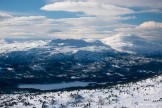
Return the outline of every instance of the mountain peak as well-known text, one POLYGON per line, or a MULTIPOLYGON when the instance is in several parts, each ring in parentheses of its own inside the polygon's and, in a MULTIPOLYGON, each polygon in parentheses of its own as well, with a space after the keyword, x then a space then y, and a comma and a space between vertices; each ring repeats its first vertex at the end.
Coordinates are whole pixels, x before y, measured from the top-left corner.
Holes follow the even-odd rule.
POLYGON ((136 54, 146 54, 155 53, 162 52, 162 48, 161 50, 162 46, 160 44, 154 43, 143 38, 139 36, 131 35, 124 35, 118 34, 120 35, 111 36, 113 37, 108 37, 106 38, 101 40, 102 43, 103 41, 103 43, 108 45, 112 47, 111 48, 121 52, 124 52, 136 54))

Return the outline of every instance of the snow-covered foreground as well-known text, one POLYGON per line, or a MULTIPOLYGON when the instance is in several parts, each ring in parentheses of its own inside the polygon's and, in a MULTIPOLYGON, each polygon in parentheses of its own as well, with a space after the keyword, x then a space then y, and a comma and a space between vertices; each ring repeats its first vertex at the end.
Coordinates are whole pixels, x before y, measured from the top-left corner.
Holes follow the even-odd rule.
POLYGON ((1 95, 0 98, 0 107, 4 107, 9 106, 9 108, 90 108, 141 108, 145 108, 143 107, 150 108, 161 108, 162 106, 162 75, 154 78, 151 78, 146 80, 140 81, 136 83, 132 83, 120 85, 113 86, 112 88, 99 89, 91 90, 78 90, 67 92, 68 91, 60 92, 55 92, 35 93, 13 94, 1 95))

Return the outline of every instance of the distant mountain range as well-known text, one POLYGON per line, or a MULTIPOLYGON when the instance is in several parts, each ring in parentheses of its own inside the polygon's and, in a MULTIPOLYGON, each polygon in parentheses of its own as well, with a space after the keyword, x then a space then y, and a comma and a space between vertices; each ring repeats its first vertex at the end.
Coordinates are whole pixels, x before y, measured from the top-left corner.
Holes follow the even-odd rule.
POLYGON ((115 35, 117 36, 108 37, 104 39, 89 42, 85 40, 66 39, 45 40, 19 41, 14 41, 0 40, 0 54, 9 53, 9 52, 18 51, 25 51, 33 49, 38 49, 51 50, 51 53, 77 53, 78 51, 101 52, 105 51, 112 52, 122 52, 134 54, 155 54, 162 53, 162 45, 160 44, 154 43, 142 38, 138 36, 130 35, 115 35))

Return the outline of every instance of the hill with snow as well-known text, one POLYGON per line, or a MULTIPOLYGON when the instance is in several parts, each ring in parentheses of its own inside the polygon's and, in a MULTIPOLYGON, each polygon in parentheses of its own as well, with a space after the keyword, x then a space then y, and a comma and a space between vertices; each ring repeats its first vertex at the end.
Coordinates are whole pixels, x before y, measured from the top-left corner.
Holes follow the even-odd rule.
POLYGON ((36 50, 43 49, 45 50, 43 51, 47 51, 47 50, 54 54, 55 53, 64 53, 62 54, 71 53, 76 53, 79 51, 101 52, 102 53, 103 51, 112 52, 121 52, 135 54, 158 54, 162 53, 162 45, 160 44, 151 42, 138 36, 130 35, 117 35, 109 37, 108 37, 104 39, 93 41, 88 41, 80 39, 81 40, 69 39, 64 39, 46 40, 40 40, 22 41, 14 41, 0 40, 0 54, 8 53, 18 51, 29 51, 33 49, 38 49, 36 50))
POLYGON ((4 54, 16 51, 25 51, 35 48, 41 47, 47 45, 47 42, 45 41, 40 40, 38 41, 23 41, 21 42, 17 41, 9 42, 6 40, 2 40, 4 39, 0 40, 0 54, 4 54))
POLYGON ((114 35, 116 36, 108 37, 106 38, 101 40, 103 43, 109 46, 111 46, 111 48, 117 51, 129 53, 136 54, 157 54, 162 53, 162 45, 155 43, 149 41, 145 39, 138 36, 130 35, 114 35))

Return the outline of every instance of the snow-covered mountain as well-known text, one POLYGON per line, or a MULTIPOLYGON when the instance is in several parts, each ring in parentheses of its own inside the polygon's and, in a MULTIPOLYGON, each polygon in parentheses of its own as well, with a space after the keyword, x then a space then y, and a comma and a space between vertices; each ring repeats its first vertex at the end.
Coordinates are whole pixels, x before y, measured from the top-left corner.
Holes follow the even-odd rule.
POLYGON ((15 51, 25 51, 35 48, 37 48, 47 45, 48 41, 41 41, 43 40, 35 41, 23 41, 21 42, 17 41, 9 42, 6 40, 2 39, 1 41, 0 39, 0 54, 3 54, 15 51))
POLYGON ((138 36, 130 35, 114 35, 116 36, 108 37, 104 39, 93 41, 80 40, 70 39, 64 39, 46 40, 41 40, 23 41, 15 41, 9 42, 5 40, 0 40, 0 54, 8 53, 16 51, 28 51, 32 49, 36 49, 39 51, 40 49, 44 49, 44 51, 47 51, 51 53, 52 54, 62 53, 65 54, 70 53, 72 54, 84 51, 95 52, 100 52, 102 53, 103 51, 112 52, 122 52, 134 54, 157 54, 162 53, 162 45, 155 43, 149 41, 138 36))
POLYGON ((105 44, 111 46, 111 48, 117 51, 130 53, 137 54, 149 54, 162 53, 162 45, 155 43, 149 41, 145 39, 138 36, 130 35, 116 35, 111 37, 110 37, 100 40, 105 44))
POLYGON ((57 39, 53 40, 42 40, 24 41, 17 41, 9 42, 5 40, 0 40, 0 54, 5 54, 17 51, 26 51, 30 52, 34 50, 36 54, 37 53, 43 53, 48 52, 49 55, 60 54, 58 53, 67 54, 77 54, 84 51, 87 53, 88 52, 101 52, 101 53, 106 51, 108 52, 112 52, 115 50, 111 49, 112 48, 107 45, 106 45, 99 41, 88 42, 83 40, 66 39, 62 40, 60 39, 57 39))

